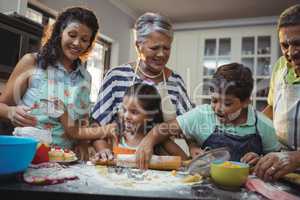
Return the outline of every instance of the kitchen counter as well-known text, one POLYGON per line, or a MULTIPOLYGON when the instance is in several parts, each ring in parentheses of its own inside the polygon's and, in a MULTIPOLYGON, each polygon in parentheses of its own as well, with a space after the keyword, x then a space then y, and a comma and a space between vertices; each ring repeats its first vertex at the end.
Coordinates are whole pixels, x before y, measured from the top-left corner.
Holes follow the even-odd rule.
MULTIPOLYGON (((129 189, 116 187, 112 187, 111 185, 100 182, 95 174, 95 167, 84 164, 76 164, 71 167, 77 172, 78 179, 68 181, 64 183, 53 185, 40 186, 27 184, 16 179, 15 176, 11 176, 1 177, 0 182, 0 194, 9 197, 9 199, 54 199, 52 200, 59 199, 96 199, 100 200, 103 199, 107 200, 114 199, 173 199, 251 199, 265 199, 262 197, 252 192, 248 192, 245 188, 237 191, 229 191, 218 188, 210 183, 204 181, 202 184, 197 184, 192 186, 188 185, 176 189, 172 188, 168 189, 161 189, 147 190, 141 186, 141 188, 129 189)), ((287 189, 291 192, 295 194, 299 188, 294 188, 285 185, 283 189, 287 189)))

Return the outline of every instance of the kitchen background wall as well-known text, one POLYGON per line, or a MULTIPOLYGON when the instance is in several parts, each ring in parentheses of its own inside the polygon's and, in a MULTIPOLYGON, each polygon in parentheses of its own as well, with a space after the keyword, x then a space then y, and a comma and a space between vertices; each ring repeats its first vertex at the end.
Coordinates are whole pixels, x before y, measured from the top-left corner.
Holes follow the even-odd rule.
MULTIPOLYGON (((206 80, 204 72, 205 66, 205 57, 204 53, 206 40, 212 39, 217 42, 221 39, 225 31, 230 40, 230 61, 242 62, 243 58, 241 46, 241 40, 245 37, 254 37, 255 52, 257 48, 259 37, 265 35, 270 36, 270 42, 271 53, 269 54, 270 62, 266 65, 271 66, 279 55, 278 49, 276 29, 276 21, 280 12, 291 5, 299 2, 299 0, 254 0, 250 1, 246 0, 178 0, 99 0, 0 0, 0 12, 5 13, 17 12, 23 16, 26 11, 27 2, 39 4, 53 12, 59 12, 67 7, 74 6, 85 6, 93 9, 99 19, 101 36, 113 45, 110 60, 110 66, 114 66, 134 60, 136 57, 134 46, 132 28, 135 20, 138 16, 147 11, 160 12, 170 17, 174 24, 175 34, 171 57, 168 65, 177 72, 182 75, 190 89, 190 96, 200 83, 206 80), (243 35, 236 33, 244 33, 243 35)), ((203 88, 200 88, 200 99, 194 98, 193 100, 200 103, 206 98, 203 94, 203 88)), ((253 58, 253 65, 255 65, 255 70, 259 67, 257 59, 260 55, 256 52, 253 58)), ((0 82, 0 92, 4 81, 0 82)), ((267 79, 268 75, 261 77, 267 79)))
MULTIPOLYGON (((111 43, 110 66, 116 66, 136 59, 133 33, 132 28, 137 17, 148 11, 159 12, 171 18, 175 30, 171 56, 168 66, 181 75, 186 82, 188 93, 196 104, 209 103, 206 84, 210 79, 212 74, 218 65, 228 62, 241 62, 250 66, 253 72, 255 81, 255 91, 252 98, 254 106, 261 110, 266 104, 266 98, 271 70, 271 66, 280 55, 277 38, 276 23, 279 14, 286 8, 299 2, 299 0, 221 0, 116 0, 0 0, 0 12, 7 14, 14 12, 25 16, 28 2, 33 4, 54 15, 66 8, 72 6, 83 6, 93 9, 99 20, 101 38, 111 43)), ((188 154, 188 150, 184 141, 177 141, 188 154)), ((0 92, 2 91, 6 80, 0 80, 0 92)), ((96 85, 100 84, 97 78, 96 85)), ((103 76, 99 72, 98 76, 103 76)))
POLYGON ((133 26, 134 20, 133 18, 123 12, 118 8, 106 0, 40 0, 40 2, 55 10, 59 12, 67 7, 74 6, 84 6, 89 8, 93 10, 98 18, 100 26, 100 33, 106 36, 112 40, 113 44, 117 46, 117 48, 113 54, 115 60, 113 60, 112 65, 116 65, 121 63, 128 62, 129 54, 128 48, 130 45, 130 34, 129 29, 133 26))

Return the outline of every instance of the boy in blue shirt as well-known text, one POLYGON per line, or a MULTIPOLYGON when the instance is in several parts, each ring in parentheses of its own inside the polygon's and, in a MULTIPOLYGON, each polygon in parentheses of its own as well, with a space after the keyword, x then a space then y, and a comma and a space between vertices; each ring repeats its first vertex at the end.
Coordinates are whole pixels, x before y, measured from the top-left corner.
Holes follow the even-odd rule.
POLYGON ((249 68, 237 63, 232 63, 219 67, 213 76, 210 86, 211 98, 211 105, 201 105, 182 115, 173 120, 159 125, 152 129, 142 142, 139 147, 136 154, 137 158, 137 163, 140 168, 147 168, 148 161, 151 157, 153 146, 168 137, 173 135, 178 136, 183 134, 188 141, 190 152, 193 157, 202 152, 204 148, 208 148, 212 149, 227 146, 230 151, 232 161, 242 161, 251 164, 255 164, 261 154, 279 150, 280 146, 278 141, 271 121, 261 113, 255 110, 250 104, 250 98, 253 88, 253 81, 252 74, 249 68))

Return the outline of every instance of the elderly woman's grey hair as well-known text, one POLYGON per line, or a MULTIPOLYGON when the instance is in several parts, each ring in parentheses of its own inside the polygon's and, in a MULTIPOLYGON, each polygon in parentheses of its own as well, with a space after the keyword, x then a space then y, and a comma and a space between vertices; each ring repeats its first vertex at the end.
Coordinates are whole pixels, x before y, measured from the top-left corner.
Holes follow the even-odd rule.
POLYGON ((146 39, 148 35, 154 32, 159 32, 164 34, 173 39, 173 30, 172 25, 169 19, 165 16, 155 13, 147 12, 138 18, 136 22, 134 27, 135 29, 135 38, 137 42, 142 42, 146 39))

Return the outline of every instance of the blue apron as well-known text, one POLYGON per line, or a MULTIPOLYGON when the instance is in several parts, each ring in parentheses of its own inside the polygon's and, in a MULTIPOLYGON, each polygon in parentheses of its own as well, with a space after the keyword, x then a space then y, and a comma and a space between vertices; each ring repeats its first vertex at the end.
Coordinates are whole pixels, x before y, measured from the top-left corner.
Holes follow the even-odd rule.
POLYGON ((230 160, 233 161, 240 161, 240 160, 246 153, 250 152, 254 152, 258 154, 259 155, 263 153, 262 142, 261 137, 257 128, 257 116, 255 112, 255 133, 244 136, 240 136, 227 133, 223 130, 220 129, 219 126, 216 126, 214 131, 205 141, 202 146, 202 148, 208 148, 213 149, 223 147, 227 147, 229 150, 231 156, 230 160))

